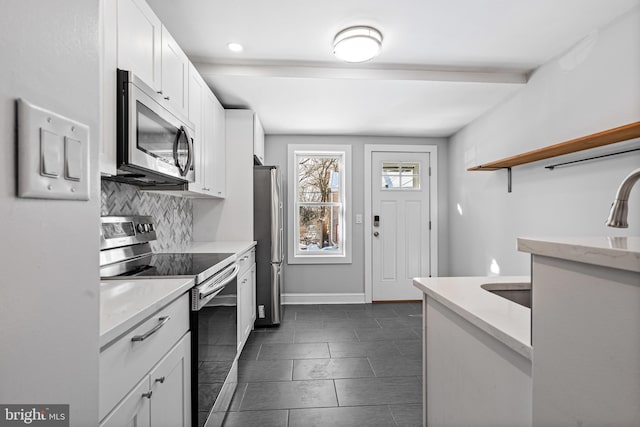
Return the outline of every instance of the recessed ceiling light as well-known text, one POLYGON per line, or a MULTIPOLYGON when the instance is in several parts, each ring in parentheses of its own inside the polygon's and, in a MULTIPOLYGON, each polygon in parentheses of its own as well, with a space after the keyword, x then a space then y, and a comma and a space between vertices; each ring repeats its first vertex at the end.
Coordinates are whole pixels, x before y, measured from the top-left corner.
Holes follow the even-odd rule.
POLYGON ((351 62, 355 63, 368 61, 378 55, 381 49, 382 43, 382 36, 380 32, 374 28, 366 26, 355 26, 344 29, 337 34, 334 39, 334 55, 338 58, 346 62, 351 62))
POLYGON ((231 42, 227 44, 228 49, 234 52, 239 52, 243 51, 243 46, 240 44, 235 42, 231 42))

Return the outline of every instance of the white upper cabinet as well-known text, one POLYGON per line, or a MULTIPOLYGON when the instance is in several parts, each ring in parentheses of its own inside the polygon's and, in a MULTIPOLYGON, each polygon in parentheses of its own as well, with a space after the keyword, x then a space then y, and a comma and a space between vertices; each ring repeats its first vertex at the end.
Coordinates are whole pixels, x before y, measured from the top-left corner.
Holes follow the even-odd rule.
POLYGON ((193 65, 189 62, 188 81, 188 118, 195 126, 194 144, 196 157, 195 161, 196 181, 190 184, 187 191, 170 193, 193 198, 211 197, 224 198, 226 193, 225 122, 225 114, 224 109, 202 78, 193 65))
POLYGON ((195 134, 192 136, 194 140, 194 148, 196 157, 195 162, 195 182, 189 185, 189 190, 194 191, 204 191, 205 187, 204 176, 204 172, 206 168, 202 161, 205 156, 205 138, 203 128, 204 117, 203 102, 204 95, 207 88, 205 83, 193 65, 189 64, 188 92, 188 118, 193 123, 195 134))
POLYGON ((100 0, 101 51, 101 75, 102 109, 100 125, 100 171, 102 175, 115 175, 117 171, 117 121, 116 92, 118 68, 133 72, 152 88, 158 92, 162 92, 162 23, 144 0, 100 0))
POLYGON ((254 115, 254 157, 261 165, 264 164, 264 131, 261 123, 256 113, 254 115))
POLYGON ((115 175, 117 167, 116 140, 116 70, 118 65, 117 50, 117 35, 118 5, 116 1, 102 0, 100 4, 101 62, 100 76, 101 86, 101 106, 100 129, 100 172, 104 175, 115 175))
POLYGON ((161 94, 172 106, 174 111, 178 111, 187 117, 188 103, 188 88, 189 60, 185 54, 164 26, 162 26, 161 73, 161 94))
POLYGON ((195 125, 196 163, 196 182, 189 186, 189 192, 180 195, 199 195, 225 197, 224 149, 224 110, 174 39, 144 0, 101 0, 100 24, 101 28, 101 54, 102 58, 101 78, 102 104, 100 154, 100 171, 102 175, 115 175, 117 171, 116 110, 116 72, 118 68, 132 72, 160 94, 172 111, 190 120, 195 125), (205 104, 208 110, 205 114, 205 104))
POLYGON ((163 37, 163 27, 160 20, 144 0, 117 0, 117 68, 131 71, 157 91, 163 91, 162 71, 163 37))
POLYGON ((211 91, 207 87, 207 92, 204 101, 204 108, 205 114, 204 127, 205 135, 207 142, 205 146, 207 167, 204 172, 205 186, 209 189, 212 196, 222 198, 226 197, 226 141, 225 110, 211 91))

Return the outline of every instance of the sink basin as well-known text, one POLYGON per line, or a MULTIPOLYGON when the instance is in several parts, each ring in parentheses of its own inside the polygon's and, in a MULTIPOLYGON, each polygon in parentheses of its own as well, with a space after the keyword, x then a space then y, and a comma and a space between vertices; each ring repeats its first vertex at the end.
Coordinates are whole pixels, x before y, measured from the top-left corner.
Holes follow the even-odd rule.
POLYGON ((532 299, 531 294, 531 283, 489 283, 481 285, 482 288, 487 291, 509 300, 525 307, 530 308, 532 299))

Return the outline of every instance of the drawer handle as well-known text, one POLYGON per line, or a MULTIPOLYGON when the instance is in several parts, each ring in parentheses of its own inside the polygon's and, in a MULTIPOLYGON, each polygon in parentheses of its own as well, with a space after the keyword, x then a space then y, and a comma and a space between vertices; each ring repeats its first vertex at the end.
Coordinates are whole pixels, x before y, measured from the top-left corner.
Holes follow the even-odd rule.
POLYGON ((165 380, 165 376, 161 376, 163 377, 156 378, 155 381, 156 382, 160 382, 158 383, 163 384, 165 380))
POLYGON ((143 341, 156 332, 170 320, 170 316, 165 316, 167 317, 161 317, 158 319, 160 322, 146 333, 142 335, 137 335, 131 338, 131 341, 136 342, 138 342, 143 341))
POLYGON ((146 393, 144 393, 143 392, 142 397, 149 399, 151 399, 153 393, 154 392, 150 391, 146 393))

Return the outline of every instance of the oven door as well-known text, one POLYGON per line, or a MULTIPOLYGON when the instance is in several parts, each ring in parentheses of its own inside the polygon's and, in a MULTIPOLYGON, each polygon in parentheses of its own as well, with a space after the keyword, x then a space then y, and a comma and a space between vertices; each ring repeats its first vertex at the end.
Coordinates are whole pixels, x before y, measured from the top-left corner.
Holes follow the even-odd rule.
POLYGON ((236 296, 237 280, 237 265, 231 265, 231 273, 224 280, 225 284, 221 287, 217 285, 204 283, 192 291, 191 333, 192 339, 192 418, 194 427, 221 427, 237 385, 237 300, 236 296))
POLYGON ((150 171, 150 184, 157 183, 157 176, 164 176, 175 182, 193 182, 195 178, 193 137, 194 133, 192 124, 166 108, 161 96, 130 72, 118 69, 118 83, 120 99, 118 103, 120 110, 118 114, 119 121, 118 162, 121 168, 128 172, 150 171))

